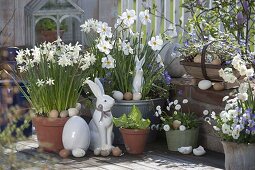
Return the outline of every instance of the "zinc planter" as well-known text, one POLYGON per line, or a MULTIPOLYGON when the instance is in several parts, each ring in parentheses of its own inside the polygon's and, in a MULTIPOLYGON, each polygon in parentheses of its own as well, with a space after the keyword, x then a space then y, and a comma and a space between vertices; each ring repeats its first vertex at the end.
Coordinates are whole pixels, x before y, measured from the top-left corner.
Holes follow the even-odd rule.
POLYGON ((63 129, 65 124, 69 118, 56 118, 38 117, 34 117, 32 120, 32 122, 35 127, 36 132, 38 140, 39 146, 41 148, 45 151, 49 152, 53 152, 57 153, 64 148, 63 146, 62 139, 62 135, 63 129))
POLYGON ((172 130, 166 131, 166 136, 168 148, 171 151, 178 151, 178 148, 181 147, 191 146, 194 147, 192 148, 197 147, 197 143, 198 139, 199 128, 194 128, 196 129, 189 129, 184 131, 176 130, 172 130))
POLYGON ((232 142, 227 142, 223 141, 222 143, 223 145, 225 156, 225 169, 228 170, 254 170, 255 168, 255 155, 254 157, 255 151, 255 144, 239 144, 232 142))
MULTIPOLYGON (((151 123, 150 127, 153 124, 158 124, 160 123, 160 119, 158 117, 154 116, 155 114, 155 109, 157 105, 160 105, 162 108, 164 105, 165 100, 158 98, 159 99, 146 100, 130 101, 120 100, 116 100, 116 102, 112 108, 112 114, 114 117, 118 117, 122 116, 123 113, 129 113, 131 110, 133 105, 135 105, 138 107, 142 114, 142 116, 144 119, 149 118, 151 122, 151 123)), ((114 144, 123 144, 123 139, 120 133, 119 128, 115 127, 113 128, 114 136, 114 144)), ((151 130, 148 136, 148 143, 154 142, 157 137, 157 130, 151 130)))
POLYGON ((144 150, 146 143, 147 137, 149 133, 149 129, 131 129, 119 128, 120 131, 122 135, 124 141, 125 147, 128 153, 133 154, 142 154, 144 150))

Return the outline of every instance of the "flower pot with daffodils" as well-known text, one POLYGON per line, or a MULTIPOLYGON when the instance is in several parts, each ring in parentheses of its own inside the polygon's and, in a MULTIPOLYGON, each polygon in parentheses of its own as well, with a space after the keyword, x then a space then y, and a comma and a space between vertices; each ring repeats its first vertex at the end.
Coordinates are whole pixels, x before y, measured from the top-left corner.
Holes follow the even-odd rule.
POLYGON ((184 105, 188 103, 188 99, 184 99, 180 104, 178 100, 173 101, 175 102, 170 102, 167 107, 167 111, 171 112, 171 108, 173 108, 173 112, 170 114, 163 111, 162 111, 160 106, 157 106, 155 115, 161 119, 162 121, 162 127, 165 132, 166 132, 166 136, 168 148, 171 151, 178 151, 178 148, 192 146, 194 149, 197 145, 199 129, 199 123, 200 123, 194 113, 184 113, 182 110, 182 105, 184 105))
MULTIPOLYGON (((211 117, 206 117, 209 123, 213 125, 213 127, 222 140, 225 156, 225 169, 228 170, 251 169, 255 169, 255 159, 254 155, 255 149, 255 113, 254 82, 254 68, 245 66, 247 64, 241 57, 241 55, 236 55, 233 59, 231 64, 233 68, 239 71, 240 75, 245 77, 240 84, 239 88, 233 96, 225 96, 222 101, 226 102, 225 109, 218 115, 214 112, 212 112, 211 117)), ((229 82, 229 76, 233 76, 233 74, 230 67, 220 71, 220 76, 225 80, 223 81, 229 82)), ((236 82, 238 82, 238 78, 234 77, 236 82)))
MULTIPOLYGON (((77 115, 81 107, 77 102, 83 85, 88 75, 87 70, 95 61, 94 55, 87 52, 83 54, 80 53, 81 49, 78 43, 73 46, 71 45, 64 44, 60 38, 57 41, 40 44, 37 48, 36 46, 32 49, 20 50, 16 58, 19 74, 17 74, 18 78, 22 81, 27 91, 27 92, 21 87, 19 86, 21 91, 31 106, 35 114, 34 118, 32 120, 33 124, 35 127, 40 147, 44 150, 52 152, 58 152, 63 149, 62 138, 62 133, 65 122, 67 121, 69 116, 73 116, 74 112, 70 113, 70 110, 76 110, 75 114, 77 115)), ((16 83, 18 80, 13 77, 16 83)))
MULTIPOLYGON (((163 96, 168 96, 168 86, 171 79, 164 67, 164 66, 161 56, 159 55, 165 44, 167 36, 164 34, 156 35, 150 34, 144 35, 142 30, 147 24, 151 22, 150 15, 148 10, 142 11, 137 16, 134 10, 127 9, 122 15, 118 17, 117 21, 114 28, 109 27, 107 23, 91 19, 87 21, 81 26, 88 40, 94 40, 88 42, 89 51, 95 55, 97 59, 91 77, 99 77, 104 85, 107 94, 112 95, 116 101, 112 111, 113 116, 119 117, 123 114, 123 110, 129 112, 134 104, 141 110, 142 114, 145 118, 152 118, 155 111, 153 104, 157 100, 150 100, 153 99, 160 98, 163 96), (137 30, 132 30, 138 19, 142 22, 141 27, 137 30), (95 34, 98 37, 90 37, 95 34)), ((114 129, 115 135, 115 143, 122 143, 118 129, 114 129)), ((158 123, 160 119, 154 119, 153 123, 158 123)))

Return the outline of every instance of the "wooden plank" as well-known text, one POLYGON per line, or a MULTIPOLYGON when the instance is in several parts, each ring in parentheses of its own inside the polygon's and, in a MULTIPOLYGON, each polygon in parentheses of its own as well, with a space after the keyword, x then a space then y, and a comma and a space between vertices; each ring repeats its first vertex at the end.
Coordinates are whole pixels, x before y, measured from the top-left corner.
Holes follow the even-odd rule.
POLYGON ((113 27, 117 17, 118 13, 118 0, 106 0, 102 1, 99 1, 99 20, 102 21, 106 22, 112 27, 113 27))
POLYGON ((170 25, 170 21, 169 23, 170 19, 170 1, 169 0, 165 0, 164 3, 164 16, 166 19, 164 21, 164 31, 168 29, 170 25))
POLYGON ((134 0, 126 0, 128 1, 127 4, 128 2, 127 7, 129 9, 134 9, 134 0))
MULTIPOLYGON (((152 27, 152 23, 147 23, 146 27, 146 31, 147 35, 150 35, 152 30, 151 31, 152 27)), ((152 6, 152 0, 147 0, 147 5, 151 10, 152 6)), ((152 21, 152 17, 153 17, 150 13, 150 18, 152 21)))
MULTIPOLYGON (((139 12, 142 11, 142 0, 136 0, 136 12, 137 16, 139 16, 139 12)), ((141 23, 139 19, 137 17, 136 27, 136 31, 139 32, 141 28, 141 23)))
POLYGON ((154 31, 157 36, 160 32, 161 28, 161 20, 163 20, 159 17, 156 16, 161 16, 162 12, 162 7, 161 0, 155 0, 156 8, 155 15, 156 13, 155 20, 155 26, 154 30, 155 29, 154 31))
POLYGON ((128 6, 126 5, 128 5, 126 0, 120 0, 121 2, 121 13, 122 13, 126 10, 128 6))

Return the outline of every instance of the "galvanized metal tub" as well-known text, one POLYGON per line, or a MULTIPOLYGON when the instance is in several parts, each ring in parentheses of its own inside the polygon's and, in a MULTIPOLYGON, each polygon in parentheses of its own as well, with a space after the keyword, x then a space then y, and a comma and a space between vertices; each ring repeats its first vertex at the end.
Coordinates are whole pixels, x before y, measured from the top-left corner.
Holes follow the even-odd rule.
MULTIPOLYGON (((156 98, 158 99, 145 100, 133 101, 128 101, 122 100, 116 101, 116 102, 112 108, 112 115, 115 117, 119 117, 124 113, 128 114, 131 110, 133 105, 136 105, 140 110, 144 119, 149 118, 151 121, 151 125, 160 123, 160 119, 159 118, 155 116, 155 110, 156 106, 160 105, 163 109, 165 102, 165 100, 160 98, 156 98)), ((124 144, 123 141, 122 137, 120 133, 119 128, 115 127, 113 128, 114 136, 114 144, 124 144)), ((147 142, 151 143, 152 142, 156 140, 158 132, 155 130, 151 130, 149 134, 147 142)))

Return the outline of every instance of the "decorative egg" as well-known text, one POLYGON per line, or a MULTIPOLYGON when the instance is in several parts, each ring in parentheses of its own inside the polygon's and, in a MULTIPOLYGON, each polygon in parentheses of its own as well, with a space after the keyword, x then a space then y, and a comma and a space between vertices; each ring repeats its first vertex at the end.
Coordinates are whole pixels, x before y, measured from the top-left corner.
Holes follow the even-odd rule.
POLYGON ((126 92, 124 95, 124 100, 132 100, 133 96, 134 95, 130 92, 126 92))
POLYGON ((198 83, 198 87, 202 90, 206 90, 210 88, 212 86, 212 82, 208 80, 202 80, 198 83))
POLYGON ((49 113, 49 117, 52 118, 57 118, 59 114, 60 113, 56 110, 51 110, 49 113))
POLYGON ((94 150, 94 155, 96 156, 100 155, 101 149, 97 148, 95 149, 94 150))
POLYGON ((76 103, 75 109, 76 108, 79 112, 81 109, 81 104, 80 103, 76 103))
POLYGON ((85 156, 86 152, 82 149, 79 148, 72 150, 72 155, 75 157, 81 157, 85 156))
POLYGON ((211 64, 216 65, 221 65, 221 60, 217 58, 217 59, 212 60, 211 64))
POLYGON ((66 110, 60 112, 60 117, 63 118, 68 117, 68 111, 66 110))
POLYGON ((141 100, 142 96, 142 94, 140 93, 133 93, 133 100, 141 100))
POLYGON ((114 99, 119 100, 123 100, 123 96, 124 97, 122 92, 118 91, 113 91, 112 93, 114 94, 112 95, 114 99))
POLYGON ((121 156, 122 152, 122 150, 118 147, 114 147, 113 149, 112 147, 112 152, 113 156, 121 156))
POLYGON ((174 129, 178 129, 180 127, 181 123, 182 122, 178 120, 174 120, 173 123, 173 127, 174 129))
POLYGON ((59 156, 63 158, 67 158, 71 153, 69 150, 63 149, 59 152, 59 156))
POLYGON ((225 89, 224 85, 222 84, 224 83, 214 83, 213 88, 213 89, 217 91, 221 91, 225 89))
POLYGON ((79 110, 75 108, 69 108, 68 111, 69 117, 76 116, 79 114, 79 110))
POLYGON ((63 129, 62 138, 63 145, 65 149, 70 150, 76 149, 78 148, 82 149, 86 151, 88 148, 90 144, 90 132, 89 127, 85 120, 82 118, 78 116, 72 116, 65 124, 65 125, 63 129))
POLYGON ((197 54, 199 55, 196 55, 196 57, 194 57, 193 61, 196 63, 201 63, 201 54, 197 54))
POLYGON ((105 157, 110 155, 110 151, 108 150, 101 150, 101 154, 100 152, 101 156, 105 156, 105 157))

